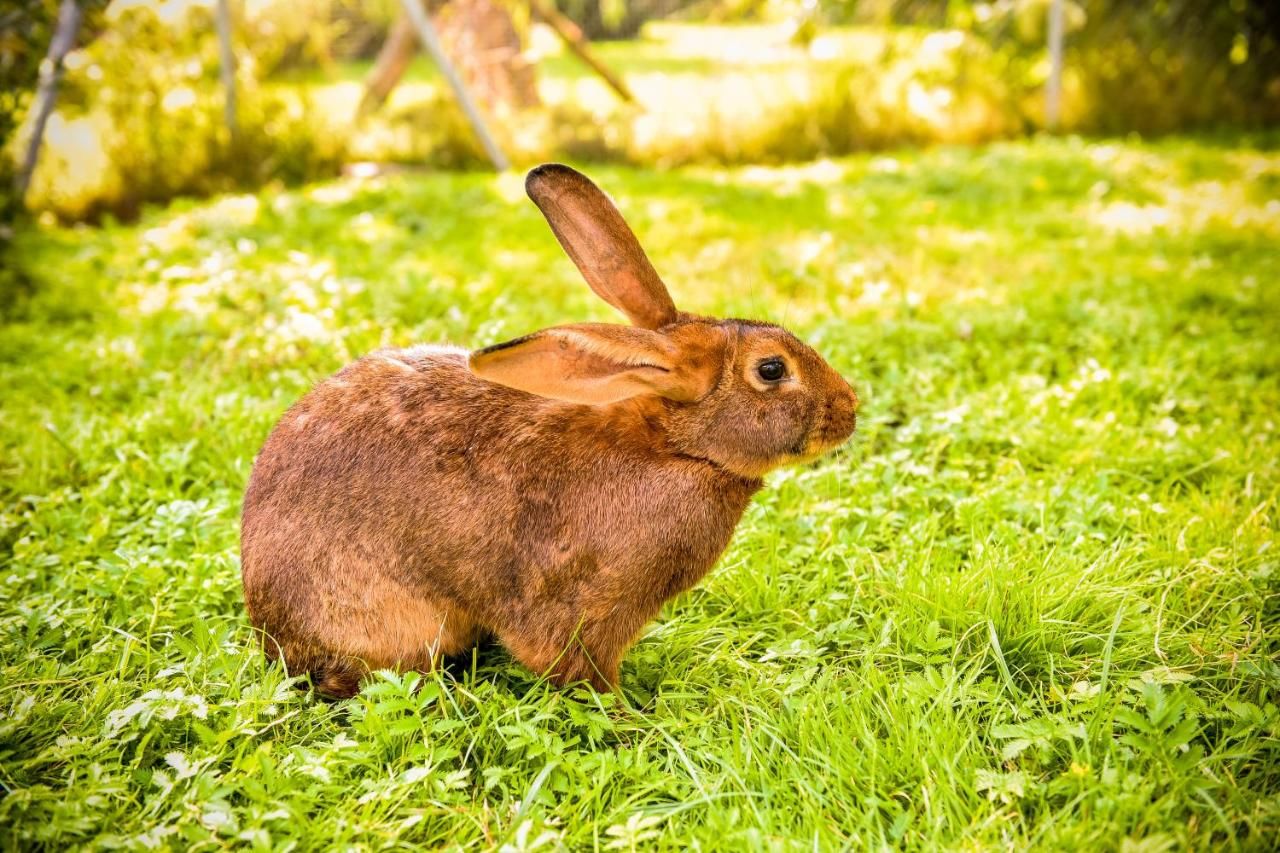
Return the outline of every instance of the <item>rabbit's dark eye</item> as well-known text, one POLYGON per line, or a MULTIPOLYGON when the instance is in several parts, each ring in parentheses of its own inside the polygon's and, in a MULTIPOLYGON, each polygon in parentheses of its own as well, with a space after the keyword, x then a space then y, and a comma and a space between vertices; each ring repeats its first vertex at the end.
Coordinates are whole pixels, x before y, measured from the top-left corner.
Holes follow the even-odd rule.
POLYGON ((756 368, 758 376, 763 380, 767 382, 775 382, 783 379, 786 375, 786 365, 779 359, 770 359, 760 363, 756 368))

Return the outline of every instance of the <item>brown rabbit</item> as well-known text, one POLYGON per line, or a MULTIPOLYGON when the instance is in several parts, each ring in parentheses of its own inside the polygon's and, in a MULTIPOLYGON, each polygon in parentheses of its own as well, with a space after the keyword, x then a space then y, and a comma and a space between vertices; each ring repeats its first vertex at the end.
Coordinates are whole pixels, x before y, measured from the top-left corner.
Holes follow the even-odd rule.
POLYGON ((696 583, 718 559, 764 473, 783 464, 811 460, 843 443, 854 431, 857 397, 849 384, 810 348, 776 325, 742 320, 715 320, 679 312, 630 229, 607 197, 582 174, 552 163, 530 171, 525 188, 593 290, 632 321, 632 326, 591 323, 558 326, 473 352, 429 346, 374 352, 326 379, 282 417, 256 460, 244 503, 242 531, 243 582, 251 622, 263 631, 266 654, 311 677, 321 693, 349 697, 370 668, 424 669, 492 634, 523 664, 560 685, 585 679, 600 690, 617 684, 620 658, 665 601, 696 583))

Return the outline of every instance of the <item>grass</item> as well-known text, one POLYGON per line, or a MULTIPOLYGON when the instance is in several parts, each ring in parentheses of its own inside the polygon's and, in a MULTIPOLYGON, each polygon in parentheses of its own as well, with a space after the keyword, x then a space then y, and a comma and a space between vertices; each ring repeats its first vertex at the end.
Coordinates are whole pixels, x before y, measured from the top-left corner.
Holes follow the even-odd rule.
POLYGON ((592 171, 618 198, 686 309, 783 321, 856 382, 864 401, 859 437, 846 454, 771 477, 716 571, 668 607, 623 663, 621 695, 551 689, 494 647, 431 677, 381 675, 355 701, 319 702, 261 659, 243 613, 237 561, 237 510, 253 455, 280 413, 319 378, 377 345, 446 340, 476 347, 554 322, 614 318, 577 278, 513 176, 438 175, 345 182, 174 206, 130 226, 20 233, 18 248, 34 276, 30 291, 8 295, 0 344, 2 477, 0 537, 0 842, 4 847, 283 848, 387 847, 692 849, 987 848, 1115 849, 1270 848, 1280 831, 1280 709, 1277 420, 1280 415, 1280 155, 1242 140, 1150 144, 1045 140, 768 168, 688 169, 664 175, 611 167, 592 171))

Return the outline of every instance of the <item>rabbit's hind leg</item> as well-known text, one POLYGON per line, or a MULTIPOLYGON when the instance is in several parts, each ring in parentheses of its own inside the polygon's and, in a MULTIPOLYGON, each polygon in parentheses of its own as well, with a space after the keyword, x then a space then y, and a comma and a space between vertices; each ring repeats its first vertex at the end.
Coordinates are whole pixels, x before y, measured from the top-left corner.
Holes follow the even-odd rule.
POLYGON ((578 631, 563 631, 561 636, 549 637, 538 632, 503 632, 498 636, 501 642, 521 664, 560 687, 586 680, 600 692, 611 692, 617 683, 621 651, 585 643, 578 631))
POLYGON ((369 670, 361 662, 353 659, 335 658, 315 666, 310 671, 310 679, 317 693, 332 699, 347 699, 359 693, 361 682, 369 670))
MULTIPOLYGON (((272 637, 263 642, 268 660, 282 664, 289 676, 305 675, 316 692, 328 698, 337 699, 348 698, 358 693, 362 679, 369 670, 360 659, 337 654, 309 643, 293 642, 278 642, 272 637)), ((297 685, 305 688, 307 682, 302 682, 297 685)))

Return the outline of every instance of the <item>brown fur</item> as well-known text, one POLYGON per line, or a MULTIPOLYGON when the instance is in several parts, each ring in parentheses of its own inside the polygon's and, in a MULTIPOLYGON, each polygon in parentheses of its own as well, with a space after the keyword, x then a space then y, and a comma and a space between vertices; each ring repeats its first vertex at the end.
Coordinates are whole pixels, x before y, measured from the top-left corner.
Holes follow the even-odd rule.
MULTIPOLYGON (((724 550, 763 473, 781 464, 812 458, 843 442, 853 430, 857 400, 851 388, 813 351, 777 326, 676 314, 654 329, 582 324, 551 329, 475 353, 426 346, 372 353, 323 382, 284 415, 258 456, 245 498, 242 532, 243 579, 248 610, 271 658, 283 657, 291 672, 309 672, 320 691, 337 697, 354 694, 368 669, 390 667, 425 670, 491 634, 525 665, 561 684, 584 680, 603 690, 616 684, 622 654, 666 600, 697 583, 724 550), (761 359, 784 360, 790 375, 780 383, 763 382, 756 372, 761 359)), ((633 316, 662 317, 664 302, 634 285, 646 275, 630 254, 642 251, 602 193, 593 203, 544 208, 557 233, 591 234, 591 242, 575 244, 575 259, 598 292, 633 316), (582 227, 574 216, 605 217, 582 227), (602 214, 601 199, 617 221, 602 214), (607 260, 593 266, 592 251, 607 260)), ((575 172, 559 166, 536 169, 529 182, 535 202, 563 177, 578 203, 595 187, 575 172)))

